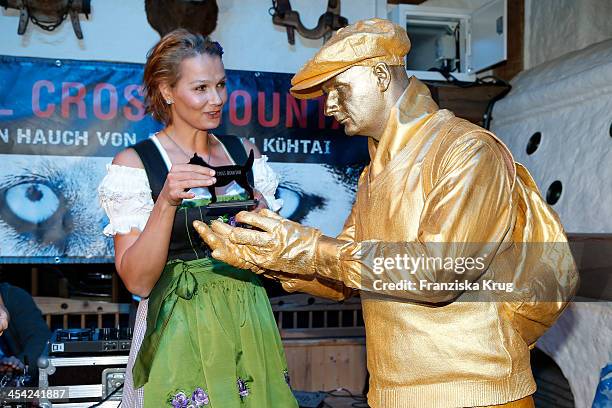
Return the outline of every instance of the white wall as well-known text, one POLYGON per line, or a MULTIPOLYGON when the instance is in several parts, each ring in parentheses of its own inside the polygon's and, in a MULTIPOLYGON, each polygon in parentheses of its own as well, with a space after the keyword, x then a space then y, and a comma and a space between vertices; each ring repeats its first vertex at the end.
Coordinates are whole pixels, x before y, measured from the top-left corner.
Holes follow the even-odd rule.
MULTIPOLYGON (((271 0, 217 0, 220 10, 217 28, 212 36, 222 44, 227 51, 224 57, 226 67, 232 69, 257 70, 265 71, 294 73, 322 46, 323 40, 310 40, 302 38, 296 31, 296 45, 290 46, 287 41, 286 30, 282 27, 273 25, 271 16, 267 13, 271 5, 271 0)), ((344 0, 342 4, 341 14, 347 18, 351 23, 361 19, 375 17, 377 13, 377 0, 344 0)), ((314 28, 320 15, 326 11, 327 0, 292 0, 291 4, 293 9, 299 12, 304 25, 309 28, 314 28)), ((385 9, 382 15, 386 15, 385 9)))
POLYGON ((589 45, 612 37, 612 25, 610 21, 612 14, 612 1, 608 0, 525 0, 525 47, 524 52, 525 70, 558 57, 568 52, 584 48, 589 45))
MULTIPOLYGON (((0 8, 0 54, 7 55, 58 58, 143 62, 147 51, 159 38, 157 34, 148 24, 144 10, 144 0, 93 0, 90 20, 80 17, 85 40, 78 41, 68 20, 54 32, 48 33, 30 23, 24 36, 17 36, 18 11, 0 8)), ((227 68, 294 73, 322 44, 322 40, 306 40, 296 35, 296 46, 288 46, 285 30, 272 24, 268 10, 271 5, 271 0, 217 0, 220 9, 217 30, 212 34, 226 49, 225 61, 227 68)), ((529 68, 590 44, 612 37, 612 25, 608 22, 612 12, 612 0, 525 0, 525 67, 529 68)), ((375 16, 386 16, 386 0, 345 0, 342 4, 342 13, 350 22, 375 16)), ((314 28, 320 14, 325 11, 327 0, 292 0, 293 9, 299 11, 306 26, 314 28)), ((476 9, 490 0, 428 0, 422 5, 476 9)))
POLYGON ((560 200, 552 207, 560 216, 566 231, 582 233, 612 233, 612 164, 612 138, 610 132, 612 121, 612 38, 539 65, 518 75, 508 96, 496 103, 493 113, 492 129, 510 148, 516 160, 527 166, 544 196, 552 181, 559 180, 564 185, 560 200), (529 138, 536 132, 540 132, 542 140, 538 149, 531 156, 525 152, 529 138))
MULTIPOLYGON (((513 91, 495 105, 493 129, 511 149, 517 161, 527 166, 544 196, 552 181, 559 180, 564 184, 561 200, 552 207, 558 212, 566 229, 571 232, 596 233, 612 233, 612 215, 610 181, 612 176, 612 139, 609 134, 612 121, 612 75, 612 25, 608 22, 612 14, 612 0, 525 0, 525 32, 524 45, 526 69, 513 82, 513 91), (542 132, 542 143, 534 154, 528 155, 525 150, 528 140, 536 132, 542 132)), ((427 0, 422 6, 445 7, 460 7, 473 10, 491 0, 427 0)))
MULTIPOLYGON (((17 36, 18 11, 0 9, 0 54, 5 55, 88 60, 105 60, 144 63, 146 53, 160 37, 148 24, 144 10, 144 0, 94 0, 89 21, 81 15, 81 25, 85 39, 78 41, 69 21, 65 21, 55 32, 49 33, 30 23, 24 36, 17 36)), ((225 64, 228 69, 252 70, 294 73, 320 48, 323 40, 305 40, 296 33, 296 43, 293 47, 288 44, 285 29, 272 25, 272 19, 268 12, 271 5, 271 0, 217 0, 220 9, 216 31, 211 36, 222 44, 226 52, 224 56, 225 64)), ((387 15, 383 0, 351 0, 342 2, 342 15, 348 18, 350 22, 379 15, 387 15)), ((316 26, 319 16, 326 11, 327 0, 292 0, 292 8, 299 12, 305 25, 310 28, 316 26)))
MULTIPOLYGON (((542 63, 556 58, 568 52, 577 50, 612 37, 612 25, 610 21, 612 14, 612 1, 608 0, 525 0, 524 68, 528 69, 542 63)), ((444 7, 474 10, 492 0, 428 0, 421 4, 428 7, 444 7)))
POLYGON ((88 20, 81 14, 81 24, 84 40, 77 40, 69 19, 53 32, 44 31, 30 22, 23 37, 17 35, 18 13, 15 9, 6 10, 0 7, 0 54, 6 55, 51 58, 90 60, 102 60, 132 62, 144 62, 146 52, 160 37, 148 24, 144 10, 144 1, 126 0, 94 0, 91 5, 92 11, 88 20))
POLYGON ((516 160, 527 165, 544 195, 552 181, 559 180, 563 183, 563 192, 560 201, 553 207, 559 214, 567 231, 585 233, 612 232, 612 215, 610 181, 612 174, 612 139, 609 135, 611 123, 612 90, 610 86, 612 67, 612 26, 608 22, 612 12, 612 2, 604 0, 525 0, 525 70, 512 81, 513 88, 510 94, 494 106, 492 129, 510 146, 516 160), (527 155, 525 150, 528 140, 536 132, 542 132, 542 142, 535 154, 527 155))

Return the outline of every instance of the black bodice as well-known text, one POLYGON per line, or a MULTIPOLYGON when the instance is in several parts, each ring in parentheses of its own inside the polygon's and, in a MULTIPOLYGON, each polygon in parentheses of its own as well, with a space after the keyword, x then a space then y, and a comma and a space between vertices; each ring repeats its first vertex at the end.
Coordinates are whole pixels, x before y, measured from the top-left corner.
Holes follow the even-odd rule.
MULTIPOLYGON (((176 212, 172 230, 168 255, 168 260, 179 259, 186 261, 210 256, 210 250, 196 232, 192 225, 194 220, 200 220, 209 221, 199 208, 187 208, 179 207, 176 212)), ((132 146, 138 154, 144 166, 151 188, 153 201, 156 202, 165 182, 168 172, 164 159, 152 139, 147 139, 132 146)), ((248 159, 242 142, 237 136, 218 136, 219 141, 223 144, 235 163, 242 164, 248 159)), ((249 183, 253 186, 253 174, 250 170, 249 183)))

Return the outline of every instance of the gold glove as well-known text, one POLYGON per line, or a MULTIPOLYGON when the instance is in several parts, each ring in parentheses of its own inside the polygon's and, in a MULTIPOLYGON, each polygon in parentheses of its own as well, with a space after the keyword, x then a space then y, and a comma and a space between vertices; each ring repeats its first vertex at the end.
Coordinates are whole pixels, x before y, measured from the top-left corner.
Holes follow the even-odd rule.
MULTIPOLYGON (((304 292, 319 297, 339 301, 346 299, 356 294, 357 291, 346 286, 342 282, 331 280, 315 275, 305 276, 307 275, 293 275, 282 273, 277 273, 271 278, 278 280, 285 291, 290 292, 304 292)), ((271 277, 268 274, 263 276, 271 277)))
POLYGON ((236 215, 236 222, 252 225, 260 230, 232 227, 219 221, 213 221, 210 228, 200 221, 194 221, 194 227, 203 239, 213 251, 212 256, 217 259, 239 268, 250 269, 257 273, 263 273, 265 269, 288 272, 299 275, 313 275, 315 271, 315 253, 318 240, 321 236, 321 232, 317 229, 306 227, 286 219, 267 209, 263 209, 257 212, 241 212, 236 215))
POLYGON ((196 220, 193 225, 197 232, 213 251, 213 257, 235 267, 242 269, 249 269, 258 274, 265 272, 263 269, 259 268, 255 265, 247 263, 244 259, 240 258, 240 254, 236 250, 235 246, 232 246, 228 237, 232 227, 227 226, 230 230, 223 233, 212 231, 204 222, 196 220))

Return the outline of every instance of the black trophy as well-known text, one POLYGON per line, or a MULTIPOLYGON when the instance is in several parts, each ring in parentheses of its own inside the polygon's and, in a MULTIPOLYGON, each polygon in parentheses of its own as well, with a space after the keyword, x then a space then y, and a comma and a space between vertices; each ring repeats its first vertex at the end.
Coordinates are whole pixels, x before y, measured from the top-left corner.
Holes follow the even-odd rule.
POLYGON ((244 165, 213 166, 206 163, 204 159, 195 153, 188 163, 202 166, 215 170, 216 184, 206 187, 211 195, 211 200, 204 208, 206 215, 210 217, 221 216, 232 216, 243 210, 249 211, 254 209, 258 203, 254 196, 253 187, 249 184, 248 177, 248 173, 252 168, 254 161, 254 152, 251 150, 247 160, 244 165), (215 187, 223 187, 231 183, 233 180, 246 191, 249 199, 227 200, 219 201, 216 194, 215 187))

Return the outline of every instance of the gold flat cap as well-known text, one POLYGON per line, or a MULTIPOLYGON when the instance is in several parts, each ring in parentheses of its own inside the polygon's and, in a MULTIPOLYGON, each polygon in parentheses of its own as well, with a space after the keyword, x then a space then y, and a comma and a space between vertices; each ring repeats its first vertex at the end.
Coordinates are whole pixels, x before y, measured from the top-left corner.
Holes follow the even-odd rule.
POLYGON ((291 81, 292 87, 290 91, 296 98, 305 99, 314 98, 322 95, 321 86, 327 80, 357 65, 373 66, 381 61, 391 65, 404 65, 404 58, 410 48, 410 42, 405 29, 387 20, 374 18, 360 21, 339 30, 332 37, 294 76, 291 81))

